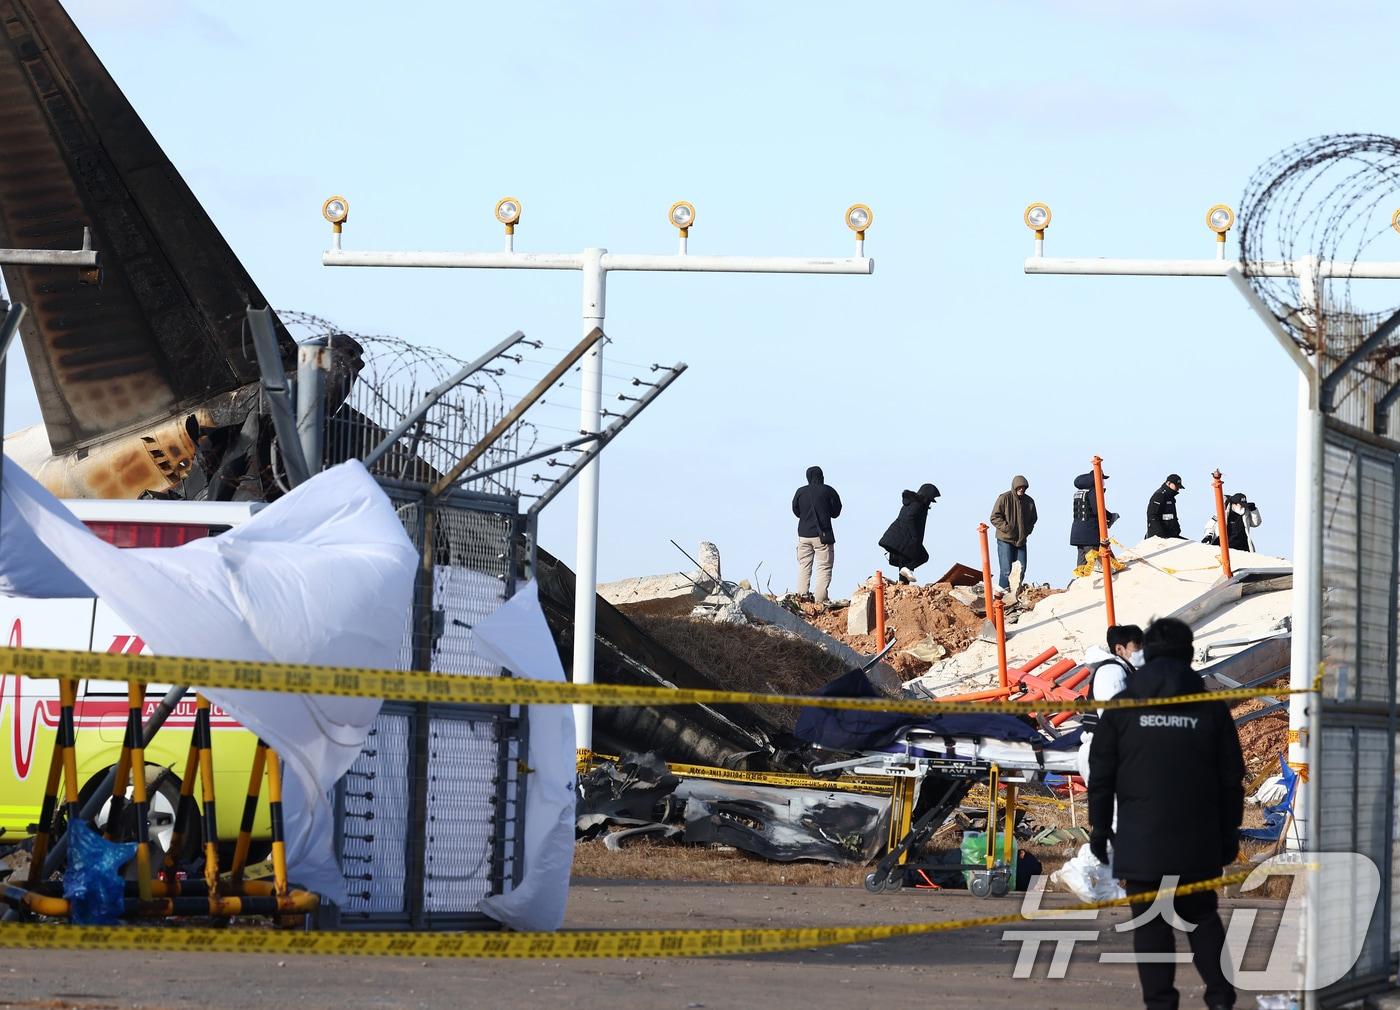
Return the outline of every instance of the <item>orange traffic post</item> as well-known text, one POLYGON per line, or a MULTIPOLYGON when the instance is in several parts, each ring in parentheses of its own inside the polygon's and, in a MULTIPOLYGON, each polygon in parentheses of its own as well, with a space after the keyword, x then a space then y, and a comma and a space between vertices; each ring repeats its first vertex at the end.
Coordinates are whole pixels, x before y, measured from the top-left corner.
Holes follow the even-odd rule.
POLYGON ((1224 502, 1222 474, 1217 468, 1212 474, 1216 508, 1217 528, 1222 570, 1227 579, 1232 577, 1227 521, 1224 502))
POLYGON ((998 598, 994 603, 994 617, 998 656, 999 688, 1001 692, 1008 692, 1008 671, 1004 615, 1004 603, 998 598))
POLYGON ((988 620, 992 620, 993 600, 993 593, 988 534, 989 526, 983 522, 978 528, 980 541, 986 615, 988 620))
POLYGON ((1116 619, 1112 583, 1112 574, 1111 551, 1109 545, 1102 459, 1094 455, 1092 462, 1094 477, 1100 547, 1099 553, 1104 582, 1107 622, 1109 626, 1116 625, 1116 619))
POLYGON ((875 605, 876 613, 875 617, 877 642, 876 647, 877 652, 884 648, 886 635, 885 616, 884 578, 882 572, 877 571, 875 578, 876 582, 875 591, 875 605))

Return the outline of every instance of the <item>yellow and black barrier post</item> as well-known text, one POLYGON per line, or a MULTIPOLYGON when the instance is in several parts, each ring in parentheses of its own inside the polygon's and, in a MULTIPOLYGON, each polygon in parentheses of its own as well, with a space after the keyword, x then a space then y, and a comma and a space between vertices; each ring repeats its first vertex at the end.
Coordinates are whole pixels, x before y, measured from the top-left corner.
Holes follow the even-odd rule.
POLYGON ((235 892, 241 888, 252 835, 268 751, 266 743, 260 737, 256 745, 249 777, 249 782, 240 824, 240 828, 229 877, 235 892))
POLYGON ((274 875, 275 894, 279 898, 285 898, 288 892, 288 881, 286 855, 282 789, 281 760, 276 751, 269 749, 266 756, 266 761, 269 795, 269 812, 272 840, 271 846, 274 875))
POLYGON ((48 855, 49 843, 57 808, 57 796, 63 764, 63 750, 57 740, 51 754, 39 821, 36 827, 31 856, 31 866, 26 886, 33 889, 44 877, 43 868, 48 855))
MULTIPOLYGON (((147 788, 141 715, 145 692, 145 683, 133 680, 128 682, 128 719, 126 731, 127 742, 122 751, 129 755, 128 766, 130 772, 137 839, 136 859, 139 897, 144 901, 152 901, 152 870, 149 844, 149 803, 147 788)), ((123 777, 119 771, 114 789, 124 791, 123 777)))
POLYGON ((183 849, 185 839, 193 827, 197 812, 197 805, 194 799, 194 789, 199 763, 199 736, 197 732, 191 734, 183 775, 180 785, 180 792, 170 846, 162 866, 162 877, 169 883, 174 883, 178 856, 183 849))
POLYGON ((207 698, 201 693, 197 695, 196 718, 194 732, 199 750, 199 773, 201 784, 205 863, 204 876, 211 902, 218 893, 219 885, 218 837, 216 811, 215 784, 213 770, 212 739, 210 724, 210 706, 207 698))

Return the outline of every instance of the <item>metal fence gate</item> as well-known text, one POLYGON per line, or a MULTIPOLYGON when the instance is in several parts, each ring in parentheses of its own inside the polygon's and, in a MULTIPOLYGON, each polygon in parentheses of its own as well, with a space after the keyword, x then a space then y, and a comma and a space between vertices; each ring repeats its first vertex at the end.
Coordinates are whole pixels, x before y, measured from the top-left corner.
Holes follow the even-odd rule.
POLYGON ((1359 948, 1360 956, 1343 977, 1318 996, 1320 1006, 1335 1006, 1387 987, 1400 940, 1400 908, 1394 903, 1400 871, 1395 859, 1396 784, 1397 594, 1398 564, 1396 524, 1400 509, 1400 444, 1327 416, 1324 426, 1322 472, 1322 652, 1324 675, 1319 718, 1313 729, 1320 734, 1317 798, 1315 851, 1360 853, 1372 860, 1381 872, 1381 893, 1370 923, 1360 923, 1346 894, 1328 893, 1319 901, 1317 955, 1320 970, 1338 964, 1359 948))
MULTIPOLYGON (((492 924, 480 911, 481 900, 518 882, 522 868, 527 722, 520 707, 386 703, 359 758, 336 790, 337 846, 349 898, 338 911, 341 928, 462 928, 492 924)), ((513 593, 522 569, 529 519, 519 513, 517 497, 456 490, 430 502, 420 485, 382 481, 423 560, 400 659, 405 668, 494 677, 504 672, 473 652, 473 626, 513 593)))

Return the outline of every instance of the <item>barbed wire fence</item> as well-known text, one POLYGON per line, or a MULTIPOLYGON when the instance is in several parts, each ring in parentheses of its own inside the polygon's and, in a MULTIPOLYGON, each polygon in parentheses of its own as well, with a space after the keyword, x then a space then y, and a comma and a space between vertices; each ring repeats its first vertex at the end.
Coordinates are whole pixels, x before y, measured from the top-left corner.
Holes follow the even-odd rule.
MULTIPOLYGON (((1371 319, 1382 321, 1400 308, 1400 303, 1361 310, 1354 298, 1354 282, 1348 277, 1336 278, 1325 296, 1312 305, 1303 288, 1323 292, 1320 263, 1356 263, 1381 240, 1397 238, 1392 230, 1392 214, 1400 189, 1400 139, 1378 134, 1358 133, 1317 136, 1282 150, 1259 167, 1248 182, 1241 202, 1238 232, 1244 275, 1278 320, 1307 352, 1328 344, 1334 336, 1346 340, 1346 332, 1333 334, 1330 322, 1342 323, 1344 331, 1356 331, 1371 319), (1269 261, 1301 261, 1311 256, 1312 276, 1264 276, 1260 268, 1269 261)), ((1395 348, 1385 348, 1383 357, 1395 356, 1395 348)))

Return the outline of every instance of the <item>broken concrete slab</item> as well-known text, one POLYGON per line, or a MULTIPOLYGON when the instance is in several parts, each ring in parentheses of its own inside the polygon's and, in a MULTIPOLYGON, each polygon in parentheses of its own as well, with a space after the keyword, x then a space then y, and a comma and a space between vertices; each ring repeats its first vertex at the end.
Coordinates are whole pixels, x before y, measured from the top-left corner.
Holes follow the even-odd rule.
POLYGON ((966 606, 974 608, 979 604, 985 605, 983 593, 973 587, 961 586, 955 586, 949 591, 949 595, 956 600, 966 606))
POLYGON ((1016 605, 1023 582, 1023 574, 1021 562, 1017 561, 1012 564, 1008 577, 1008 588, 1003 597, 1005 607, 1012 607, 1016 605))
POLYGON ((712 586, 718 586, 722 581, 720 551, 714 543, 707 541, 700 541, 697 560, 700 566, 700 572, 707 577, 712 586))
POLYGON ((659 600, 692 598, 697 601, 704 597, 704 593, 697 587, 693 574, 677 572, 666 574, 625 579, 600 585, 599 595, 615 607, 659 600))
POLYGON ((869 634, 875 628, 875 603, 873 594, 867 591, 858 591, 852 595, 847 613, 847 634, 853 636, 869 634))
POLYGON ((758 593, 735 588, 733 600, 726 599, 727 606, 710 619, 730 620, 735 612, 742 614, 747 623, 773 626, 812 643, 840 659, 852 668, 863 666, 868 659, 844 643, 825 634, 774 601, 758 593))
POLYGON ((698 602, 708 594, 722 590, 720 553, 716 544, 702 540, 698 547, 699 569, 630 578, 603 584, 598 587, 598 595, 614 606, 624 606, 672 600, 698 602))

